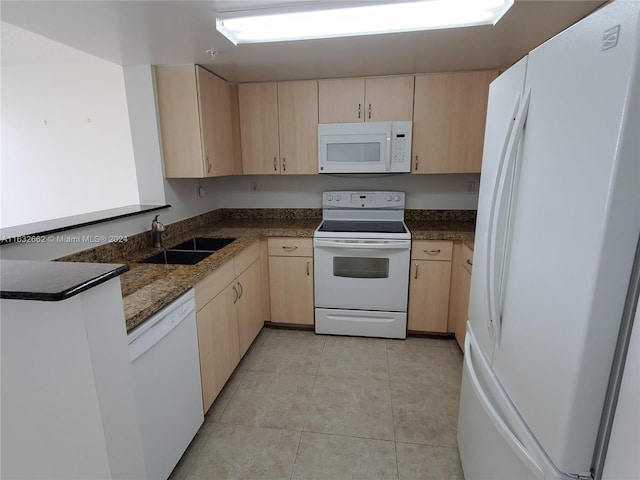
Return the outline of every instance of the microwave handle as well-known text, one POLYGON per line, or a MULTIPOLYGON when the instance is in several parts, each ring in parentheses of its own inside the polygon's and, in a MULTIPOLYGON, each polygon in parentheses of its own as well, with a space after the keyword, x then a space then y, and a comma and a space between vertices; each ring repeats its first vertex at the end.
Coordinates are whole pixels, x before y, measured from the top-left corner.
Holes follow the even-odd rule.
POLYGON ((391 171, 391 146, 392 128, 392 124, 388 122, 386 129, 386 152, 385 163, 386 171, 391 171))

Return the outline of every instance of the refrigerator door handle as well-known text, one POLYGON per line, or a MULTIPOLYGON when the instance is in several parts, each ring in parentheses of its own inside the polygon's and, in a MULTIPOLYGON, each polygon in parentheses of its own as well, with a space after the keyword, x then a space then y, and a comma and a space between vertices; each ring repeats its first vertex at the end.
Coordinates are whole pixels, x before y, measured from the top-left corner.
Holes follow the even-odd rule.
POLYGON ((502 328, 501 295, 502 281, 505 253, 504 248, 499 250, 497 240, 499 235, 506 238, 507 231, 498 232, 504 224, 504 218, 508 216, 510 203, 507 199, 512 187, 511 175, 517 156, 518 146, 522 137, 528 113, 531 92, 529 88, 520 102, 520 107, 514 119, 508 140, 505 144, 504 153, 499 172, 497 186, 494 192, 491 211, 489 239, 487 243, 487 292, 492 334, 495 344, 499 348, 502 328))
MULTIPOLYGON (((544 479, 545 475, 542 468, 504 421, 492 403, 482 386, 474 365, 475 360, 478 356, 473 349, 478 348, 471 343, 472 335, 467 334, 465 340, 465 352, 464 361, 468 370, 470 382, 480 402, 486 413, 498 431, 512 448, 514 452, 521 460, 534 474, 539 479, 544 479)), ((490 366, 485 366, 485 369, 490 370, 490 366)))

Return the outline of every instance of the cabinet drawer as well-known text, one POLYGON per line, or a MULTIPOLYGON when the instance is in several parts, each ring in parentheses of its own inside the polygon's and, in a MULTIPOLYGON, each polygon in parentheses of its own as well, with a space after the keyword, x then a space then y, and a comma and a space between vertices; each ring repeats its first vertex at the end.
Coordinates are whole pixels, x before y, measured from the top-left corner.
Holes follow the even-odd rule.
POLYGON ((196 311, 200 310, 204 306, 234 280, 234 266, 233 261, 228 261, 195 285, 195 289, 196 311))
POLYGON ((470 248, 463 244, 461 251, 461 263, 463 267, 470 273, 472 273, 473 259, 473 252, 470 248))
POLYGON ((235 256, 233 260, 235 275, 237 277, 260 257, 260 243, 258 239, 255 242, 243 250, 235 256))
POLYGON ((268 252, 269 256, 293 256, 297 257, 304 256, 313 256, 313 244, 311 238, 285 237, 274 237, 268 239, 268 252))
POLYGON ((412 246, 411 259, 430 260, 451 261, 452 255, 453 241, 448 241, 423 240, 421 241, 413 241, 412 246))

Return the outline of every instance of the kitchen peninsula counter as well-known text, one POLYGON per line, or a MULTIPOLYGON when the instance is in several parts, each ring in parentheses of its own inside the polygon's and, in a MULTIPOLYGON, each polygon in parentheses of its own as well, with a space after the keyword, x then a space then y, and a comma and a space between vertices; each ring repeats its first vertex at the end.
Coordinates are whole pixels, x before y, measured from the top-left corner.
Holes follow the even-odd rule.
MULTIPOLYGON (((126 241, 104 245, 63 257, 57 260, 78 262, 117 263, 127 265, 130 270, 120 276, 127 332, 131 330, 185 292, 261 237, 313 237, 314 231, 321 222, 321 209, 222 209, 169 225, 165 233, 164 246, 168 248, 195 237, 236 238, 234 242, 194 265, 173 265, 138 263, 143 259, 162 250, 150 246, 150 232, 145 232, 133 236, 126 241)), ((420 218, 406 221, 414 239, 461 240, 472 248, 474 222, 446 219, 420 218)))

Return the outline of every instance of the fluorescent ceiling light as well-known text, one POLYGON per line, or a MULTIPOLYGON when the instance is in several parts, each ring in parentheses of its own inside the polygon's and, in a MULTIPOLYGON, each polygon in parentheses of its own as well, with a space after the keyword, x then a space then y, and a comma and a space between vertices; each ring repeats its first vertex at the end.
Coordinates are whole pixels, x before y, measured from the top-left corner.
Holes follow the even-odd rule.
POLYGON ((331 9, 300 11, 304 6, 221 13, 216 20, 217 30, 235 44, 246 43, 258 43, 297 40, 378 34, 483 25, 494 25, 513 4, 513 0, 428 0, 383 4, 376 2, 369 5, 336 7, 334 2, 331 9))

